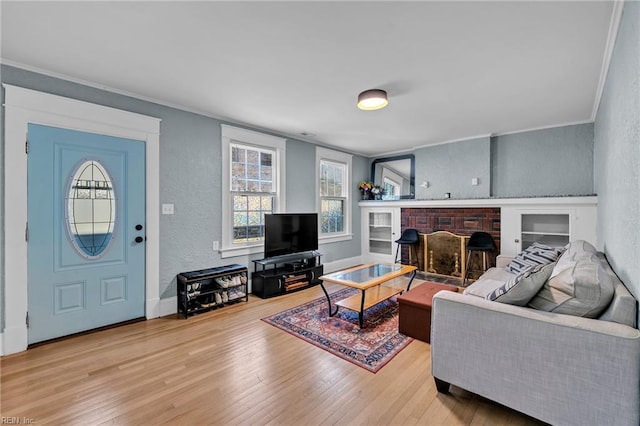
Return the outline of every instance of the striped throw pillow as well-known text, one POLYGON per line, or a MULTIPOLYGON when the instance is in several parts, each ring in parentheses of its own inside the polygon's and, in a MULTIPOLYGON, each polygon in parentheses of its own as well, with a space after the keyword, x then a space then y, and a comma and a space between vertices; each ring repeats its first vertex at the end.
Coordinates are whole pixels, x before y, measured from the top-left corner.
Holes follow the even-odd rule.
POLYGON ((556 262, 544 265, 542 264, 536 266, 527 268, 526 270, 510 279, 501 286, 486 296, 486 299, 503 303, 521 306, 526 306, 529 301, 536 295, 550 277, 556 262))
POLYGON ((534 266, 543 264, 548 264, 556 261, 560 255, 564 252, 564 248, 553 247, 535 242, 518 254, 516 256, 509 264, 506 268, 507 271, 517 274, 521 273, 527 269, 534 266))

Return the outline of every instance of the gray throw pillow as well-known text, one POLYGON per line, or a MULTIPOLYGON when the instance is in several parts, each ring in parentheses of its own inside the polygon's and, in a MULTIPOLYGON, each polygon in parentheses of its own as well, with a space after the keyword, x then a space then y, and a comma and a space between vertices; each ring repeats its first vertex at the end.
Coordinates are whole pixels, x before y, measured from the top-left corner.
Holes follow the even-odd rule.
POLYGON ((536 295, 550 277, 556 262, 548 264, 530 267, 523 272, 505 282, 503 285, 486 296, 486 299, 502 303, 520 306, 526 306, 529 301, 536 295))
POLYGON ((530 267, 547 264, 555 262, 565 249, 563 248, 549 246, 536 242, 534 242, 524 250, 516 255, 506 268, 507 271, 517 274, 520 274, 530 267))
POLYGON ((528 306, 540 310, 596 319, 610 304, 613 297, 614 287, 610 276, 602 265, 596 254, 588 251, 577 251, 569 250, 558 261, 550 277, 536 296, 529 301, 528 306))

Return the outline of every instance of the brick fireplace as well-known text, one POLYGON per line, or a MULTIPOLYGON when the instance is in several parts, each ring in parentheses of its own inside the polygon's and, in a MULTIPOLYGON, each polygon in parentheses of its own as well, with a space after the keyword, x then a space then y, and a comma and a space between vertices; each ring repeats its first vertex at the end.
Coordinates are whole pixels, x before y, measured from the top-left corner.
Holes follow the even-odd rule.
MULTIPOLYGON (((498 248, 500 247, 500 208, 401 208, 401 231, 410 228, 414 228, 424 235, 440 230, 448 231, 454 234, 468 236, 477 231, 483 231, 489 233, 493 238, 498 248)), ((422 241, 418 249, 419 270, 426 271, 424 263, 424 249, 422 241)), ((402 247, 402 263, 408 262, 408 247, 402 247)), ((495 260, 491 255, 490 263, 493 267, 495 260)))

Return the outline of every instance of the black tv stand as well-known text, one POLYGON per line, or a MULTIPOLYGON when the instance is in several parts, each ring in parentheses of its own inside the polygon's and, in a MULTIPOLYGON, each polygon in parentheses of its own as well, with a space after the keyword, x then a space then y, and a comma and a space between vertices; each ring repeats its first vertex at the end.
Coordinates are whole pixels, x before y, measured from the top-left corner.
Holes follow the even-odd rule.
POLYGON ((320 283, 319 277, 323 274, 323 266, 321 263, 321 253, 314 251, 309 251, 262 259, 260 260, 254 260, 254 271, 252 274, 252 293, 262 298, 267 298, 277 296, 306 288, 320 283))

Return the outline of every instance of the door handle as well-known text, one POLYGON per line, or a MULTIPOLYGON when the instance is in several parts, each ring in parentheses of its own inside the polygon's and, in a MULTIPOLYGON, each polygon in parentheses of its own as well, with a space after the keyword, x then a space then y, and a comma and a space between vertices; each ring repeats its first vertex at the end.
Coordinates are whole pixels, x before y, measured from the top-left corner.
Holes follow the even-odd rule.
POLYGON ((135 238, 135 242, 138 243, 142 243, 144 240, 144 238, 140 236, 139 236, 135 238))

